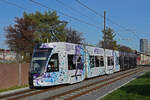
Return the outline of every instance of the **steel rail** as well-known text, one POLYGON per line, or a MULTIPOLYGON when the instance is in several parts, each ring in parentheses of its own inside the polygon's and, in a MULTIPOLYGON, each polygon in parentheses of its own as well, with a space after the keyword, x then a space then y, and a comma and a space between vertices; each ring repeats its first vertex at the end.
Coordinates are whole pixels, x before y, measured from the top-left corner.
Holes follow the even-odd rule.
MULTIPOLYGON (((8 95, 1 97, 2 98, 9 98, 13 96, 16 96, 16 97, 9 99, 10 100, 16 100, 31 96, 35 95, 49 91, 54 90, 61 88, 68 87, 65 85, 59 85, 61 86, 56 86, 46 89, 40 91, 36 91, 34 88, 35 92, 29 94, 25 94, 25 93, 34 91, 33 90, 21 91, 23 92, 8 95), (18 95, 22 95, 21 96, 17 96, 18 95)), ((131 72, 135 70, 142 69, 140 68, 135 68, 137 69, 126 70, 126 72, 122 73, 117 73, 121 75, 124 74, 131 72)), ((104 79, 102 80, 101 80, 95 83, 95 82, 92 83, 87 86, 89 86, 93 84, 100 83, 98 82, 103 82, 109 79, 104 79)), ((102 76, 100 76, 93 78, 92 79, 96 79, 106 77, 106 75, 102 76)), ((110 79, 114 78, 119 75, 116 75, 109 78, 110 79)), ((84 80, 85 82, 89 80, 92 80, 90 79, 92 78, 84 80)), ((81 88, 80 86, 79 88, 81 88)))
POLYGON ((121 80, 122 79, 132 75, 138 72, 140 72, 144 70, 139 70, 134 72, 133 72, 129 74, 118 78, 109 82, 105 83, 101 85, 99 85, 93 88, 83 92, 70 97, 64 100, 71 100, 83 95, 87 94, 88 93, 101 88, 116 82, 117 81, 121 80))
MULTIPOLYGON (((77 88, 72 90, 67 91, 60 94, 58 94, 54 96, 44 99, 45 100, 53 100, 53 99, 61 97, 66 95, 69 94, 73 93, 73 92, 81 90, 88 87, 93 86, 100 83, 105 82, 109 80, 113 79, 117 77, 119 77, 123 75, 124 77, 124 75, 129 73, 129 72, 125 73, 124 73, 118 76, 119 75, 111 77, 103 80, 101 80, 97 82, 86 85, 82 87, 77 88)), ((145 68, 140 68, 133 71, 130 71, 131 74, 132 72, 133 74, 136 73, 138 71, 142 71, 140 70, 145 68)), ((88 92, 90 92, 89 90, 88 92)), ((96 88, 97 88, 97 87, 96 86, 96 88)), ((84 92, 83 93, 84 95, 84 92)))

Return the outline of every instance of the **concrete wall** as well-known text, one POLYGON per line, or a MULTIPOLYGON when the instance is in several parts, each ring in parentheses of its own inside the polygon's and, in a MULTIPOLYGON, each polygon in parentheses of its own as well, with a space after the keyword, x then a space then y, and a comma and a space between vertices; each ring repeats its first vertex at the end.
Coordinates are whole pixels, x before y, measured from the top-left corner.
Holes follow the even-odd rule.
POLYGON ((29 64, 19 64, 21 65, 17 64, 0 64, 0 89, 7 88, 18 85, 23 85, 28 84, 28 76, 29 64))

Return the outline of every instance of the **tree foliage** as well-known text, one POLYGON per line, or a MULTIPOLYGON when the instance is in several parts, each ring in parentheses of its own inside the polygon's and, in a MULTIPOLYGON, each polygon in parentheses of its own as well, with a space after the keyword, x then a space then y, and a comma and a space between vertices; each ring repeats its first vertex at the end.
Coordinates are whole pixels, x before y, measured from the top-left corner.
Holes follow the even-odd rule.
MULTIPOLYGON (((115 34, 116 33, 112 30, 114 29, 112 29, 108 27, 107 27, 105 31, 106 36, 105 34, 106 37, 105 38, 106 42, 105 43, 105 48, 107 49, 118 50, 124 52, 133 52, 133 50, 129 47, 122 45, 118 45, 116 40, 114 40, 115 34)), ((104 48, 104 30, 102 30, 103 34, 103 41, 100 41, 98 44, 98 46, 104 48)))
POLYGON ((57 16, 56 12, 52 12, 48 11, 49 12, 42 13, 38 12, 29 14, 25 13, 24 13, 22 18, 15 17, 15 24, 13 25, 9 25, 9 26, 5 28, 5 32, 7 33, 6 38, 6 43, 8 44, 9 48, 15 51, 25 57, 28 56, 30 59, 31 54, 33 50, 33 48, 36 43, 47 42, 61 41, 65 41, 66 39, 66 34, 64 30, 64 27, 65 29, 67 23, 59 20, 59 16, 57 16))
POLYGON ((134 51, 129 47, 123 45, 119 45, 118 48, 119 51, 125 52, 129 52, 129 53, 134 51))
POLYGON ((24 18, 26 19, 30 19, 35 23, 34 30, 35 28, 36 39, 35 37, 37 43, 38 42, 54 42, 59 40, 60 41, 65 41, 66 34, 64 30, 64 29, 66 26, 67 22, 63 21, 61 21, 59 20, 59 16, 57 16, 56 12, 50 12, 50 11, 43 13, 41 13, 37 11, 36 13, 32 13, 30 14, 24 13, 24 18))
POLYGON ((81 44, 83 42, 84 38, 83 37, 83 33, 77 32, 76 30, 72 30, 70 27, 70 29, 66 29, 66 42, 78 44, 81 44))
POLYGON ((26 54, 26 53, 30 53, 34 50, 32 50, 35 43, 34 42, 35 35, 33 34, 34 32, 31 27, 35 25, 35 24, 32 20, 21 18, 17 18, 16 16, 15 21, 15 23, 12 27, 11 25, 6 28, 5 31, 6 33, 7 31, 6 40, 7 38, 6 43, 8 44, 9 48, 15 51, 23 56, 27 55, 26 54))
POLYGON ((115 39, 114 41, 115 34, 113 30, 114 29, 112 29, 108 27, 107 27, 105 31, 105 32, 103 31, 105 30, 102 30, 103 34, 103 41, 100 42, 99 45, 104 48, 104 45, 106 49, 118 50, 116 49, 118 49, 117 45, 117 41, 115 39), (105 44, 104 42, 104 32, 105 33, 105 44))

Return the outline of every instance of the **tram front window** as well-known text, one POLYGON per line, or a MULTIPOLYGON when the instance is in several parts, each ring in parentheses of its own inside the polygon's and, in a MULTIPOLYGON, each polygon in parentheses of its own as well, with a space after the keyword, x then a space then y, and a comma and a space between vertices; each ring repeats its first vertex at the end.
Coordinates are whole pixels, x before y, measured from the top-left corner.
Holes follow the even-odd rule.
POLYGON ((43 72, 45 67, 46 67, 46 63, 48 58, 50 54, 52 49, 50 48, 39 48, 35 50, 33 54, 32 62, 31 63, 31 67, 30 71, 33 71, 37 73, 42 73, 43 72))

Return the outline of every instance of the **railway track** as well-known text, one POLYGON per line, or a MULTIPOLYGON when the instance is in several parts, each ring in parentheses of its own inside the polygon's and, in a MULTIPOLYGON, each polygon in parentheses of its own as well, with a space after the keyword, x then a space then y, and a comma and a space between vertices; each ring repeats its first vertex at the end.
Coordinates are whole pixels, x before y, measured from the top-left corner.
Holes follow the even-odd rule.
POLYGON ((63 99, 64 100, 71 100, 83 95, 84 95, 95 90, 103 87, 113 83, 124 78, 139 72, 143 71, 143 69, 138 69, 132 72, 117 76, 118 77, 109 78, 102 81, 87 85, 87 86, 82 87, 69 91, 63 93, 58 95, 55 95, 55 96, 44 99, 45 100, 55 100, 53 99, 59 100, 63 99))
POLYGON ((39 94, 47 91, 51 91, 56 89, 64 87, 65 86, 54 86, 56 87, 52 87, 40 88, 34 89, 30 89, 23 91, 19 92, 6 95, 2 96, 0 96, 0 100, 2 99, 15 100, 17 100, 15 99, 19 97, 20 98, 24 98, 28 96, 33 95, 39 94))
MULTIPOLYGON (((97 89, 108 85, 122 79, 123 78, 127 77, 139 72, 143 71, 145 68, 146 67, 142 68, 137 68, 129 70, 126 71, 113 74, 111 75, 113 76, 108 75, 106 78, 106 75, 104 76, 93 78, 96 79, 102 78, 103 79, 95 82, 91 82, 91 84, 89 81, 92 79, 88 79, 82 82, 87 82, 87 83, 87 84, 80 87, 76 87, 76 88, 64 91, 64 92, 53 95, 50 97, 46 97, 46 99, 45 100, 62 99, 64 99, 69 100, 74 99, 80 96, 84 95, 97 89), (88 81, 89 83, 88 85, 88 81)), ((28 97, 39 95, 39 94, 49 92, 47 91, 52 91, 62 88, 67 88, 68 86, 68 85, 61 85, 59 86, 52 87, 45 89, 31 89, 17 93, 13 94, 7 95, 0 97, 0 99, 17 100, 24 99, 28 97)), ((72 85, 70 85, 69 86, 74 86, 72 85)), ((77 84, 73 84, 75 85, 77 84)))

